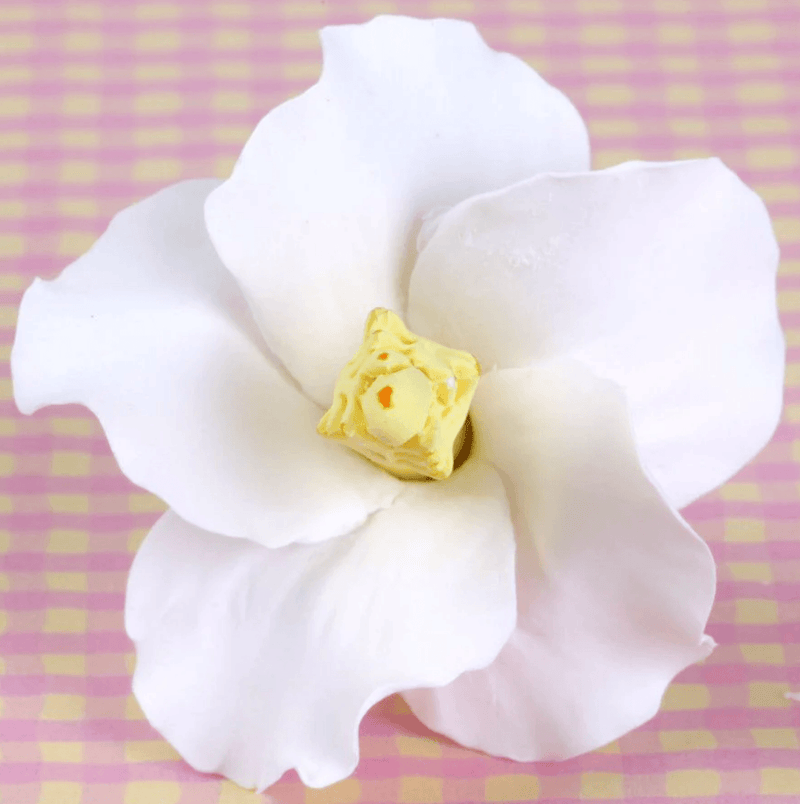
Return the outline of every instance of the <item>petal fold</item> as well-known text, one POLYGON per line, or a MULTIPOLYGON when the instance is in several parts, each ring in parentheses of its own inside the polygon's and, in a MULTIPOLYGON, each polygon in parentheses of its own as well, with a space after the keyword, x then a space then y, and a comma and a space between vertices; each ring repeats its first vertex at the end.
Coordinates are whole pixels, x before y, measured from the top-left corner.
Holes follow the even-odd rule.
POLYGON ((478 193, 498 188, 547 170, 583 170, 589 168, 587 129, 571 103, 518 58, 491 50, 470 23, 443 19, 420 20, 403 17, 378 17, 367 24, 330 27, 321 32, 324 65, 319 84, 267 114, 248 141, 230 179, 210 196, 206 209, 209 232, 223 260, 242 285, 269 346, 317 403, 329 405, 336 376, 358 347, 366 315, 377 305, 404 312, 408 276, 416 256, 416 237, 425 215, 478 193))
POLYGON ((226 535, 248 537, 274 547, 297 541, 317 541, 352 531, 377 509, 391 505, 401 483, 347 450, 320 438, 315 429, 322 412, 284 377, 265 350, 240 291, 214 251, 203 226, 203 205, 216 180, 196 180, 174 185, 120 212, 94 246, 52 282, 36 280, 23 298, 11 361, 15 398, 21 411, 28 414, 48 404, 81 403, 97 414, 121 469, 131 480, 161 497, 188 521, 226 535))
POLYGON ((709 654, 714 642, 703 634, 714 597, 715 567, 708 547, 668 505, 644 473, 637 456, 621 390, 572 361, 558 361, 534 368, 491 371, 481 381, 472 410, 477 455, 494 463, 514 492, 512 510, 517 536, 518 619, 515 631, 491 666, 462 675, 446 688, 410 691, 404 695, 424 724, 467 746, 522 761, 564 759, 597 748, 645 722, 656 713, 665 688, 679 671, 709 654))
POLYGON ((224 774, 244 787, 265 788, 293 767, 306 785, 322 788, 352 773, 358 761, 358 725, 369 707, 385 696, 409 687, 447 684, 463 671, 489 665, 513 630, 515 619, 514 540, 503 484, 492 467, 473 460, 444 482, 407 484, 392 508, 379 512, 354 533, 319 545, 295 545, 274 549, 201 531, 168 511, 146 538, 131 569, 126 606, 126 629, 138 648, 133 690, 149 720, 197 770, 224 774))
POLYGON ((417 263, 410 282, 408 324, 417 333, 473 352, 484 366, 512 367, 558 356, 573 356, 624 387, 643 461, 673 505, 680 508, 727 480, 762 448, 776 428, 781 411, 785 352, 776 303, 777 244, 763 202, 717 159, 669 163, 629 163, 589 174, 540 176, 501 191, 470 199, 444 215, 417 263))

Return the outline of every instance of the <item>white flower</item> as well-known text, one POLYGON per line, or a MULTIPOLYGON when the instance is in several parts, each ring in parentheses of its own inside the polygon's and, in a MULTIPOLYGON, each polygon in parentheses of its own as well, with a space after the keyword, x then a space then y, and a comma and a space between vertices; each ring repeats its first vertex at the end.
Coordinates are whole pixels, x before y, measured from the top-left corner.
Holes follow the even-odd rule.
POLYGON ((128 587, 126 626, 139 651, 133 687, 147 717, 194 767, 263 789, 293 766, 309 786, 325 786, 351 773, 358 762, 358 723, 371 704, 400 690, 423 723, 465 745, 520 760, 565 758, 600 746, 652 717, 673 675, 708 654, 713 644, 703 633, 715 591, 710 551, 675 511, 731 476, 765 444, 779 419, 784 353, 775 304, 776 245, 763 203, 717 160, 628 164, 590 174, 586 128, 570 103, 517 58, 491 51, 466 22, 379 18, 365 25, 324 29, 324 71, 317 86, 271 112, 256 128, 229 181, 183 181, 121 212, 92 249, 51 282, 36 281, 23 298, 12 362, 16 400, 25 413, 49 404, 82 402, 98 415, 124 474, 170 504, 135 558, 128 587), (468 461, 446 481, 401 482, 314 431, 339 371, 356 350, 367 313, 378 305, 401 312, 413 332, 475 355, 485 370, 471 408, 476 444, 468 461))

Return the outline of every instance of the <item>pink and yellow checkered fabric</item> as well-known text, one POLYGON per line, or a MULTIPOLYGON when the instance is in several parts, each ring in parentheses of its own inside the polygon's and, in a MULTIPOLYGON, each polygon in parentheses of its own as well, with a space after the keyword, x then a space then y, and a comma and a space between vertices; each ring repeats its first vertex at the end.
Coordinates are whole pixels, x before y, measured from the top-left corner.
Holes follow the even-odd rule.
POLYGON ((11 804, 238 804, 268 800, 295 803, 546 801, 568 804, 589 800, 659 804, 710 800, 727 804, 800 802, 800 707, 783 694, 800 688, 800 50, 800 4, 795 0, 318 0, 179 0, 135 3, 104 0, 4 0, 0 5, 0 584, 0 801, 11 804), (789 346, 785 417, 773 441, 734 481, 690 507, 686 516, 711 546, 719 566, 719 589, 709 631, 721 645, 707 662, 684 672, 669 690, 656 719, 601 751, 561 764, 517 764, 462 749, 425 731, 395 696, 375 707, 362 727, 362 760, 356 776, 324 791, 307 790, 289 773, 264 798, 191 770, 144 720, 129 690, 133 649, 122 628, 123 594, 131 557, 162 505, 121 478, 96 421, 81 408, 50 409, 29 419, 17 415, 12 399, 8 365, 17 305, 33 275, 51 276, 91 244, 117 210, 177 179, 227 174, 245 138, 262 113, 314 82, 320 67, 316 29, 325 23, 366 20, 380 11, 475 20, 490 44, 522 56, 573 99, 590 125, 597 168, 633 158, 672 159, 717 154, 759 192, 770 208, 783 251, 780 300, 789 346))

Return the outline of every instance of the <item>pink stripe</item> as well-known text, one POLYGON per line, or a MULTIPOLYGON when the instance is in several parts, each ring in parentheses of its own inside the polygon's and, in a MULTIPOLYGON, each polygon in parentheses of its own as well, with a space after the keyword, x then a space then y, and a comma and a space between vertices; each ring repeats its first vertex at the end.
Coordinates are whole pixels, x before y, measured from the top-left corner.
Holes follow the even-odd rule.
MULTIPOLYGON (((707 632, 720 644, 790 644, 800 642, 800 623, 760 624, 749 625, 745 624, 720 622, 713 613, 707 632)), ((784 672, 788 673, 789 668, 783 667, 784 672)))
POLYGON ((86 634, 42 633, 8 633, 0 635, 0 655, 7 656, 22 654, 103 653, 114 652, 129 653, 132 649, 132 644, 126 635, 121 632, 90 632, 86 634))
POLYGON ((122 611, 124 602, 124 595, 120 593, 91 592, 93 593, 53 591, 24 591, 20 592, 8 592, 0 593, 0 607, 9 612, 14 611, 36 610, 49 607, 60 607, 79 608, 91 611, 122 611))
MULTIPOLYGON (((53 171, 58 169, 64 159, 82 159, 82 150, 45 142, 34 146, 4 149, 6 159, 25 157, 36 161, 36 168, 12 196, 36 202, 37 197, 25 188, 51 184, 53 171)), ((643 133, 636 136, 605 136, 596 141, 594 150, 630 149, 631 145, 641 148, 642 156, 652 159, 659 154, 671 155, 676 147, 674 137, 643 133)), ((199 163, 218 156, 218 147, 205 141, 196 143, 182 143, 180 147, 175 145, 155 145, 147 148, 146 159, 162 159, 180 157, 181 161, 195 160, 199 163)), ((752 138, 743 135, 729 134, 717 136, 718 151, 729 165, 744 166, 747 154, 754 146, 752 138)), ((7 224, 8 228, 25 235, 49 234, 64 223, 59 217, 31 217, 15 225, 7 224)), ((131 163, 143 158, 141 149, 127 143, 114 150, 110 165, 128 169, 131 163)), ((84 230, 101 234, 107 223, 108 215, 101 215, 97 217, 79 219, 76 223, 84 230)), ((758 148, 780 147, 784 138, 777 136, 759 137, 758 148)), ((257 122, 259 116, 268 112, 268 107, 241 118, 243 127, 257 122)), ((684 146, 704 141, 702 134, 686 138, 684 146)), ((781 284, 787 287, 796 285, 791 283, 792 277, 781 277, 781 284)), ((120 120, 120 132, 130 130, 130 124, 120 120)), ((783 205, 786 210, 792 210, 791 201, 783 205)), ((214 138, 213 131, 209 131, 204 139, 214 138)), ((779 211, 781 206, 776 204, 775 211, 779 211)), ((800 71, 796 79, 800 84, 800 71)))
POLYGON ((126 696, 130 693, 131 681, 130 676, 109 677, 105 676, 93 677, 56 676, 52 675, 24 676, 0 675, 0 693, 8 697, 53 694, 71 694, 86 695, 91 697, 126 696))
MULTIPOLYGON (((711 519, 717 519, 727 516, 747 515, 756 509, 764 519, 794 519, 800 515, 800 502, 767 502, 749 503, 745 501, 730 501, 714 499, 702 499, 684 508, 684 515, 693 522, 700 522, 711 519)), ((795 464, 754 464, 739 473, 735 479, 739 482, 751 481, 770 482, 796 481, 800 478, 800 467, 795 464)))
POLYGON ((17 719, 0 719, 0 742, 52 742, 77 740, 88 742, 113 740, 120 743, 132 740, 150 740, 158 738, 156 732, 145 720, 125 720, 113 718, 100 720, 62 721, 44 720, 36 721, 17 719))
MULTIPOLYGON (((68 763, 55 765, 38 763, 17 763, 5 765, 2 777, 5 784, 20 784, 50 780, 68 782, 79 782, 91 784, 117 782, 120 778, 120 766, 112 765, 98 765, 87 763, 76 764, 68 763)), ((137 780, 155 780, 166 779, 180 781, 197 781, 198 773, 185 763, 155 763, 132 763, 121 766, 124 771, 124 778, 130 781, 137 780)))
MULTIPOLYGON (((582 773, 596 771, 621 770, 620 758, 612 755, 591 755, 580 762, 574 761, 563 763, 537 763, 527 768, 543 778, 569 773, 582 773)), ((403 757, 403 769, 406 776, 429 776, 434 768, 436 775, 448 778, 471 778, 469 759, 422 759, 414 757, 403 757)), ((697 767, 697 759, 692 752, 671 752, 657 755, 636 754, 636 772, 627 774, 634 776, 697 767)), ((46 769, 41 778, 94 783, 112 780, 108 774, 119 772, 115 767, 101 764, 84 763, 57 765, 50 774, 46 769)), ((126 766, 128 780, 147 778, 172 778, 188 780, 195 777, 195 773, 186 763, 172 762, 155 762, 141 763, 133 762, 126 766)), ((8 765, 3 779, 9 784, 18 784, 37 780, 38 763, 16 763, 8 765)), ((362 773, 372 781, 393 778, 397 770, 381 758, 364 758, 362 762, 362 773)), ((718 749, 714 753, 719 767, 724 768, 741 760, 741 752, 718 749)), ((487 760, 487 775, 501 775, 518 766, 505 761, 487 760)), ((790 761, 791 752, 777 749, 766 749, 763 760, 780 764, 790 761)))
POLYGON ((0 554, 0 570, 21 572, 64 571, 124 572, 129 569, 133 556, 128 553, 103 553, 69 554, 47 553, 19 553, 0 554))
MULTIPOLYGON (((211 84, 214 92, 240 87, 239 79, 220 77, 198 53, 197 62, 181 64, 182 75, 172 78, 161 78, 158 83, 158 92, 179 90, 183 98, 190 98, 193 93, 206 98, 211 84)), ((120 59, 98 80, 86 83, 86 90, 105 97, 114 103, 120 93, 140 93, 144 86, 149 91, 154 91, 141 82, 132 81, 124 59, 120 59)), ((547 72, 549 77, 558 76, 558 83, 572 88, 597 83, 618 83, 616 73, 587 75, 574 60, 555 57, 548 61, 547 72)), ((714 91, 739 84, 742 80, 712 56, 714 49, 708 50, 704 47, 702 53, 697 53, 698 66, 704 70, 703 87, 714 91)), ((56 70, 46 71, 38 64, 37 76, 29 83, 37 89, 36 103, 60 100, 63 94, 63 84, 56 70)), ((652 52, 633 52, 630 67, 637 70, 637 87, 664 83, 663 71, 653 62, 652 52)), ((254 99, 262 92, 286 93, 287 79, 256 73, 247 91, 254 99)), ((789 58, 779 69, 780 80, 789 82, 800 78, 800 70, 789 58)), ((297 63, 316 63, 316 49, 301 52, 303 56, 297 63)), ((259 70, 273 63, 284 63, 284 59, 270 60, 269 53, 265 52, 267 58, 259 63, 259 70)), ((245 54, 262 54, 260 48, 250 48, 238 54, 238 60, 243 60, 245 54)), ((630 43, 614 55, 624 53, 628 59, 631 47, 630 43)), ((131 66, 140 64, 133 58, 128 61, 131 66)), ((98 59, 83 62, 88 65, 96 64, 98 59)), ((787 50, 786 56, 793 57, 795 53, 787 50)), ((206 119, 206 125, 214 125, 214 121, 206 119)), ((781 54, 780 43, 774 55, 781 54)), ((134 113, 130 112, 129 117, 139 117, 134 113)))

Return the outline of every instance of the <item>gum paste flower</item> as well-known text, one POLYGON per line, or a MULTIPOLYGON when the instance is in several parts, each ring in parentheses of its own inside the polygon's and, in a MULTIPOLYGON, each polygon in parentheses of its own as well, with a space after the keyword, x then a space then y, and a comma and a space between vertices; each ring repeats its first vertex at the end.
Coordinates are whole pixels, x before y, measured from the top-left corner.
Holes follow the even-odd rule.
POLYGON ((719 161, 633 162, 591 173, 586 128, 571 103, 518 58, 491 50, 468 22, 380 17, 366 24, 323 29, 323 70, 318 84, 270 112, 255 128, 230 178, 182 181, 120 212, 94 246, 53 281, 36 280, 24 296, 11 362, 15 399, 25 414, 51 404, 82 403, 97 415, 123 473, 169 505, 133 559, 124 620, 137 654, 132 688, 148 720, 192 766, 262 790, 294 767, 305 785, 324 787, 352 773, 358 762, 358 724, 373 703, 400 692, 424 725, 464 745, 521 761, 564 759, 602 746, 653 717, 672 677, 713 649, 704 631, 714 597, 715 569, 710 552, 677 511, 737 472, 770 438, 780 414, 785 350, 774 299, 778 251, 763 202, 719 161))

